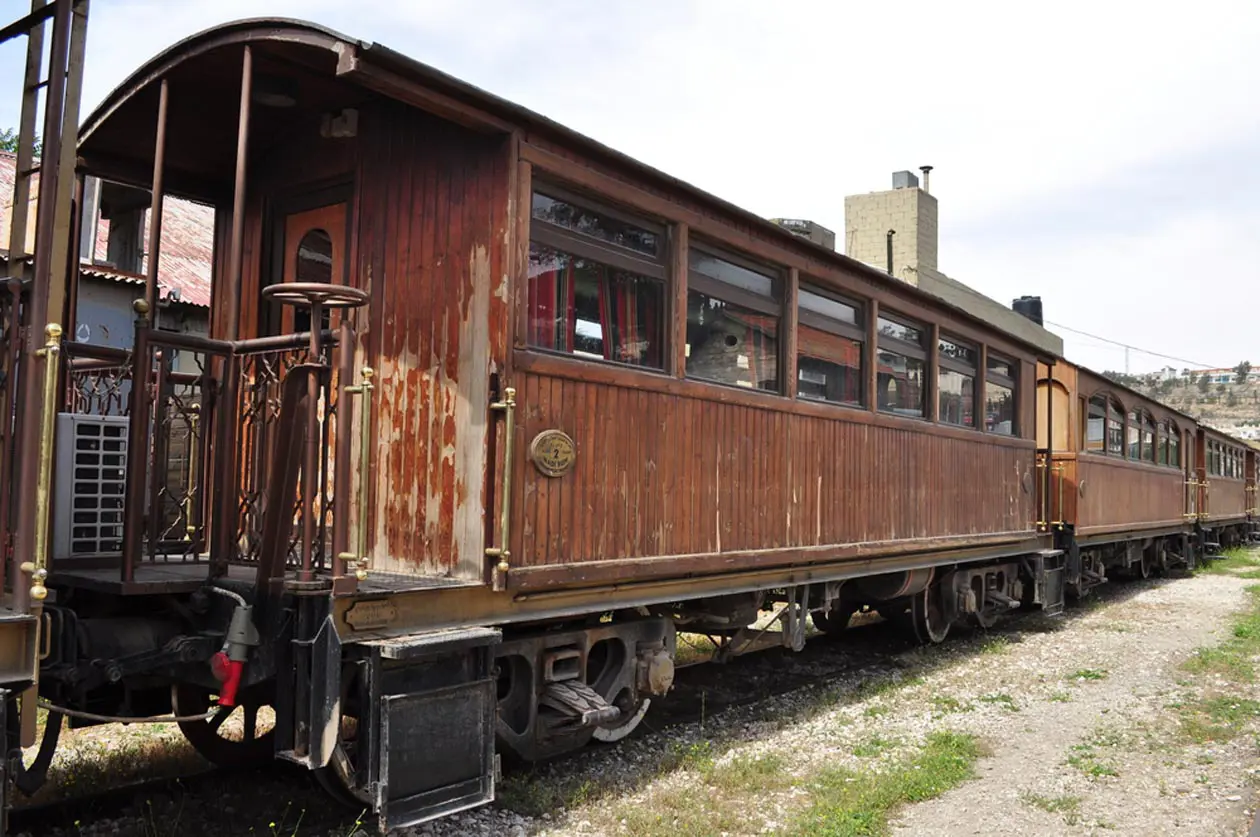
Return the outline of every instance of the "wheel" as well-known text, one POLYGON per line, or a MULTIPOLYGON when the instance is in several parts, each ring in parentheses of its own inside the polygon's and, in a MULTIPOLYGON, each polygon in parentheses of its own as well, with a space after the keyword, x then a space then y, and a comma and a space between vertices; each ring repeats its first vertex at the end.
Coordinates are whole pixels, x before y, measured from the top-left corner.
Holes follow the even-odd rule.
MULTIPOLYGON (((260 684, 238 692, 238 706, 222 708, 206 721, 178 721, 181 731, 196 751, 213 764, 223 767, 244 767, 266 762, 274 758, 274 719, 270 711, 260 720, 261 710, 271 707, 266 688, 269 684, 260 684), (261 733, 260 726, 267 727, 261 733)), ((172 686, 172 706, 175 716, 202 715, 212 707, 211 698, 217 696, 212 690, 193 684, 182 683, 172 686)))
POLYGON ((842 616, 834 611, 815 610, 810 613, 812 621, 818 630, 828 635, 835 635, 845 632, 853 615, 849 614, 842 616))
POLYGON ((593 733, 594 740, 605 743, 613 743, 621 740, 630 734, 638 727, 651 704, 650 698, 641 697, 636 705, 632 705, 628 699, 614 701, 614 705, 621 709, 622 714, 614 725, 606 727, 597 727, 593 733))
POLYGON ((973 614, 974 620, 978 626, 986 630, 993 627, 998 620, 1000 614, 996 610, 981 608, 973 614))
POLYGON ((356 777, 358 762, 357 719, 342 716, 339 739, 327 766, 312 770, 315 780, 328 795, 347 808, 361 808, 365 805, 370 807, 375 804, 371 794, 358 786, 358 781, 356 777))
POLYGON ((926 644, 943 642, 949 633, 950 623, 942 607, 938 588, 934 585, 929 585, 920 593, 911 598, 911 620, 914 633, 919 642, 926 644))
POLYGON ((1152 575, 1154 564, 1154 559, 1149 556, 1144 554, 1139 564, 1137 574, 1142 579, 1149 579, 1152 575))

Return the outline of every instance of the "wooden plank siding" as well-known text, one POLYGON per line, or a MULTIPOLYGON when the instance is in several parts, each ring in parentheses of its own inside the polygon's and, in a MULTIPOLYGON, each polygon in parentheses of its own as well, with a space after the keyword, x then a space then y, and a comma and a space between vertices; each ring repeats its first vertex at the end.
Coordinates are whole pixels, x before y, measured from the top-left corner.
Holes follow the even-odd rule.
MULTIPOLYGON (((573 471, 559 478, 546 477, 524 462, 519 469, 517 535, 512 550, 518 567, 710 555, 717 566, 723 553, 827 547, 887 542, 902 551, 1031 537, 1034 533, 1033 442, 968 431, 948 432, 925 422, 871 415, 862 411, 763 397, 756 399, 721 398, 712 386, 690 382, 652 385, 650 374, 619 382, 613 372, 574 360, 535 357, 516 361, 537 371, 523 372, 518 447, 543 430, 558 428, 573 437, 578 455, 573 471)), ((649 570, 626 566, 628 577, 649 570)))
POLYGON ((1208 484, 1205 488, 1200 488, 1206 522, 1239 521, 1245 519, 1251 505, 1247 490, 1246 468, 1246 456, 1247 448, 1244 443, 1204 426, 1200 431, 1200 441, 1196 446, 1201 452, 1203 459, 1199 464, 1200 479, 1208 484), (1212 441, 1241 455, 1244 469, 1236 476, 1210 473, 1207 458, 1208 445, 1212 441))
POLYGON ((379 103, 363 111, 360 122, 358 272, 369 283, 374 305, 365 336, 368 356, 378 365, 374 401, 373 490, 369 545, 372 566, 380 571, 446 575, 478 581, 484 577, 492 434, 490 374, 502 371, 507 331, 506 253, 509 246, 510 144, 508 138, 477 133, 397 103, 379 103))
POLYGON ((1103 531, 1122 531, 1143 528, 1162 528, 1184 525, 1185 491, 1185 478, 1179 470, 1082 453, 1076 462, 1075 479, 1077 494, 1074 519, 1078 535, 1084 536, 1103 531))

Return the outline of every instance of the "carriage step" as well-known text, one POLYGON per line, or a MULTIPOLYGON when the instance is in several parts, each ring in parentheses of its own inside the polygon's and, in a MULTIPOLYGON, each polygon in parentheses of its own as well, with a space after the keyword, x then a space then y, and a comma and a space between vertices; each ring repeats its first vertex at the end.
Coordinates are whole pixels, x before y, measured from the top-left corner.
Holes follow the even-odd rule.
POLYGON ((1034 577, 1035 581, 1034 602, 1040 605, 1044 614, 1051 616, 1062 614, 1065 607, 1065 566, 1066 558, 1062 549, 1044 549, 1034 553, 1034 577))
POLYGON ((493 649, 501 640, 500 630, 481 627, 435 631, 361 643, 368 654, 369 705, 379 707, 379 713, 367 729, 359 728, 361 746, 365 739, 370 753, 368 787, 375 789, 376 811, 381 831, 410 826, 493 802, 497 759, 495 755, 496 681, 493 672, 493 649))

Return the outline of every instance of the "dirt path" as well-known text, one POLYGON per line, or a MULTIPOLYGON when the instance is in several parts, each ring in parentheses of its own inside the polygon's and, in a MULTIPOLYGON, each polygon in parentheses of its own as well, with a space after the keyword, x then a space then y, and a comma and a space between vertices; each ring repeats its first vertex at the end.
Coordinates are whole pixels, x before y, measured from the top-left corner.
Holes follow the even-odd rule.
POLYGON ((979 777, 935 799, 905 809, 894 822, 896 835, 1133 834, 1240 835, 1250 828, 1255 769, 1260 767, 1253 735, 1230 736, 1226 729, 1208 739, 1192 725, 1202 701, 1237 697, 1244 716, 1253 716, 1254 685, 1225 682, 1209 674, 1190 674, 1179 667, 1200 647, 1217 646, 1230 637, 1231 616, 1246 603, 1245 582, 1235 577, 1207 575, 1161 585, 1082 617, 1066 630, 1029 637, 997 658, 987 655, 961 665, 930 685, 968 699, 1001 689, 1018 695, 1019 711, 956 716, 954 727, 976 733, 989 742, 994 754, 977 763, 979 777))
MULTIPOLYGON (((564 837, 599 835, 824 835, 865 834, 924 835, 1106 834, 1111 835, 1247 835, 1260 769, 1257 745, 1260 711, 1253 664, 1260 658, 1260 603, 1245 591, 1259 572, 1260 552, 1226 572, 1173 580, 1129 583, 1123 593, 1059 619, 1025 618, 1014 629, 897 655, 907 674, 895 687, 833 693, 802 715, 789 697, 786 706, 799 720, 752 725, 723 713, 704 730, 671 743, 674 753, 655 774, 553 811, 548 817, 519 819, 519 832, 564 837), (1234 624, 1250 612, 1254 615, 1237 638, 1234 624)), ((632 749, 601 756, 586 775, 617 774, 622 758, 639 760, 632 749)))

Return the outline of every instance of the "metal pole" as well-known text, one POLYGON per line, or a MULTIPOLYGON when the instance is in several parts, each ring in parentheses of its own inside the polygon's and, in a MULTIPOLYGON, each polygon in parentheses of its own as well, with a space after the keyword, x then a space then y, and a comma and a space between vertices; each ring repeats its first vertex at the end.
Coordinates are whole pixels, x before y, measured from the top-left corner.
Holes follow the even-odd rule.
MULTIPOLYGON (((334 524, 332 548, 333 557, 332 572, 334 579, 339 579, 345 575, 345 564, 349 546, 349 517, 351 484, 351 447, 353 398, 348 389, 352 386, 355 343, 354 332, 348 316, 343 316, 340 325, 340 335, 338 343, 339 361, 339 392, 336 410, 334 457, 334 487, 333 491, 334 511, 334 524)), ((319 327, 317 323, 312 323, 312 329, 319 327)))
MULTIPOLYGON (((315 518, 314 505, 320 430, 318 413, 319 383, 317 372, 313 368, 308 370, 307 387, 308 391, 306 431, 306 440, 302 470, 302 566, 299 578, 304 582, 314 579, 313 564, 313 545, 315 530, 315 518)), ((311 301, 310 360, 312 364, 319 362, 321 357, 321 334, 322 306, 318 298, 311 301)))
POLYGON ((228 318, 226 340, 238 339, 243 251, 243 243, 246 188, 247 152, 249 133, 250 101, 252 85, 252 48, 246 44, 243 55, 240 107, 237 143, 228 286, 228 318))
MULTIPOLYGON (((57 162, 60 158, 62 115, 65 91, 71 17, 71 0, 55 0, 54 25, 49 66, 49 78, 45 112, 45 128, 36 229, 36 244, 34 256, 34 279, 28 301, 27 329, 24 355, 33 359, 43 347, 42 341, 47 325, 49 296, 51 280, 52 248, 57 205, 57 162)), ((19 491, 14 536, 14 557, 20 563, 32 560, 47 532, 37 531, 34 489, 38 482, 41 427, 39 421, 27 420, 22 422, 18 451, 20 467, 17 484, 27 489, 19 491)), ((19 409, 26 411, 34 410, 41 393, 41 382, 32 364, 27 364, 19 383, 21 390, 19 409)), ((30 605, 25 583, 14 587, 15 607, 22 612, 30 605)), ((59 362, 56 354, 47 352, 42 355, 45 364, 59 362)))
MULTIPOLYGON (((235 463, 236 453, 237 390, 240 376, 239 360, 232 356, 224 358, 224 387, 219 403, 219 424, 214 456, 218 466, 213 474, 214 490, 219 500, 211 540, 214 559, 213 573, 226 573, 226 562, 231 559, 235 537, 237 502, 235 463)), ((252 87, 252 49, 247 44, 243 50, 232 220, 227 286, 226 302, 227 316, 225 339, 233 341, 239 337, 239 327, 244 225, 247 179, 247 154, 249 135, 250 98, 252 87)))
POLYGON ((168 79, 162 78, 160 88, 156 131, 149 226, 149 247, 146 277, 145 299, 152 317, 156 317, 158 288, 157 279, 161 239, 163 200, 163 185, 164 155, 167 126, 168 98, 168 79))

